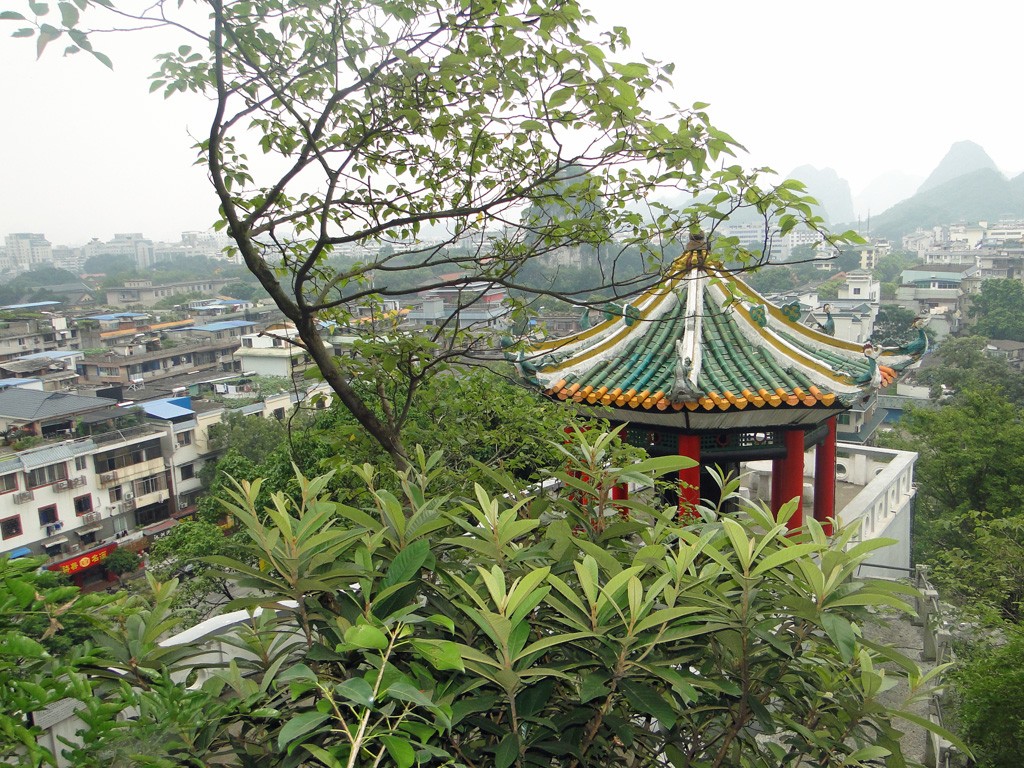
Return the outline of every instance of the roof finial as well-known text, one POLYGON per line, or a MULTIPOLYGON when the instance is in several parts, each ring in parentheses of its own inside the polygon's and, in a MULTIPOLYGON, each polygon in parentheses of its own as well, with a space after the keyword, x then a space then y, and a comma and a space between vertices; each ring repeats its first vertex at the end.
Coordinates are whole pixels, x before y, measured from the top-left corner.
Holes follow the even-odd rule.
POLYGON ((705 251, 707 247, 706 237, 702 230, 698 228, 693 228, 690 232, 690 238, 685 248, 685 252, 698 251, 705 251))
POLYGON ((705 235, 698 225, 693 224, 690 229, 689 241, 686 246, 683 255, 683 265, 686 270, 703 267, 707 259, 708 253, 708 249, 707 240, 705 235))

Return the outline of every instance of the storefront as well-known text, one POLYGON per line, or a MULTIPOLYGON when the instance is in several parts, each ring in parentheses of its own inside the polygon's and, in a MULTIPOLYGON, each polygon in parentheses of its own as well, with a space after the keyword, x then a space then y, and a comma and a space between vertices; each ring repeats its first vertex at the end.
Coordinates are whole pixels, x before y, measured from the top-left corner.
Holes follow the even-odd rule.
POLYGON ((83 586, 84 584, 107 579, 107 572, 101 563, 119 546, 116 542, 82 553, 78 553, 71 558, 47 566, 48 570, 61 572, 69 576, 77 586, 83 586))

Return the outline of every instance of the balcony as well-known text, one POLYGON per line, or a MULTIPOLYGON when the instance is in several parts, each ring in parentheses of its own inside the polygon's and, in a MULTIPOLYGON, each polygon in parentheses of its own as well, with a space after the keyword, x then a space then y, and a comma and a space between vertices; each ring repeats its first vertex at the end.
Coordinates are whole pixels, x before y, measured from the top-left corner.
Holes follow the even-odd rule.
POLYGON ((83 514, 80 518, 82 525, 76 529, 76 534, 83 535, 97 531, 102 528, 102 514, 98 511, 83 514))
POLYGON ((148 493, 136 495, 134 501, 136 507, 143 507, 166 502, 169 498, 169 492, 166 488, 148 493))

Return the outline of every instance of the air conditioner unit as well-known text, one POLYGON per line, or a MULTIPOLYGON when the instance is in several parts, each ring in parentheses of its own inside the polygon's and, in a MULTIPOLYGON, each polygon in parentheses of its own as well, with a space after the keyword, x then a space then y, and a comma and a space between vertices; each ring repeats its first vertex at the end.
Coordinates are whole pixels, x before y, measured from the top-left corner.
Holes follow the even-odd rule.
POLYGON ((189 505, 188 500, 183 496, 177 496, 177 509, 180 511, 185 510, 189 505))
POLYGON ((100 475, 100 479, 101 483, 110 483, 116 480, 116 472, 111 471, 100 475))
POLYGON ((70 483, 66 480, 61 480, 63 481, 58 481, 55 485, 55 489, 59 491, 66 490, 70 487, 70 483))
POLYGON ((76 543, 69 545, 69 553, 78 553, 81 549, 81 545, 76 543))
POLYGON ((134 492, 130 491, 126 491, 123 495, 123 499, 126 500, 133 500, 135 496, 134 492))
POLYGON ((27 502, 32 500, 34 496, 32 491, 22 491, 24 492, 15 493, 13 497, 14 503, 19 504, 27 502))
POLYGON ((83 475, 74 478, 71 482, 72 487, 80 487, 86 485, 87 481, 87 477, 83 475))

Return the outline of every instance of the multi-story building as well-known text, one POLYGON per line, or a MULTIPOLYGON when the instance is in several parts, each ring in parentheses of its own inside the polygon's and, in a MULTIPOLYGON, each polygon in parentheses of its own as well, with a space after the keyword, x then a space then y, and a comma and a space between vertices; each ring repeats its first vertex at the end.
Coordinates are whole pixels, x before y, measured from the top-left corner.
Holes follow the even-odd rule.
POLYGON ((129 280, 121 287, 106 290, 106 303, 112 307, 151 307, 169 297, 193 294, 214 295, 230 281, 217 278, 208 278, 201 280, 161 284, 154 284, 152 280, 146 279, 129 280))
POLYGON ((43 234, 37 233, 13 233, 5 236, 5 260, 8 264, 11 271, 20 273, 28 271, 38 266, 49 265, 53 262, 52 246, 43 234))
POLYGON ((962 310, 961 304, 964 291, 962 283, 978 270, 973 267, 968 269, 959 271, 917 270, 904 270, 901 274, 901 284, 897 288, 896 299, 901 306, 908 307, 920 314, 936 314, 947 313, 952 314, 962 310))
MULTIPOLYGON (((32 554, 49 556, 48 568, 65 571, 79 583, 103 576, 102 560, 121 543, 136 546, 176 524, 176 519, 192 513, 201 490, 200 471, 204 463, 215 457, 208 431, 229 411, 225 404, 209 400, 195 401, 186 396, 161 399, 136 405, 119 404, 113 399, 24 390, 0 390, 0 431, 6 440, 0 447, 0 552, 15 557, 32 554)), ((282 418, 295 402, 291 393, 283 393, 241 408, 240 413, 255 416, 282 418)))
POLYGON ((82 250, 86 260, 96 256, 117 256, 140 269, 146 269, 152 265, 152 256, 153 242, 139 233, 116 233, 111 241, 103 242, 95 238, 85 245, 82 250))
MULTIPOLYGON (((235 353, 240 370, 258 375, 289 378, 301 373, 313 364, 307 350, 297 342, 298 331, 290 324, 271 325, 262 333, 253 333, 242 335, 240 339, 241 346, 235 353)), ((324 342, 324 347, 329 347, 330 343, 324 342)))
POLYGON ((159 341, 155 341, 130 347, 127 351, 113 350, 103 353, 85 355, 79 367, 82 382, 93 384, 121 384, 133 389, 143 386, 149 381, 197 371, 215 371, 229 373, 238 370, 234 354, 239 347, 239 338, 233 337, 225 339, 204 340, 192 339, 177 341, 172 345, 159 341))
POLYGON ((31 305, 10 305, 0 308, 0 312, 7 317, 0 319, 0 362, 33 354, 56 350, 77 348, 77 331, 66 317, 42 311, 57 306, 57 302, 41 302, 31 305))

